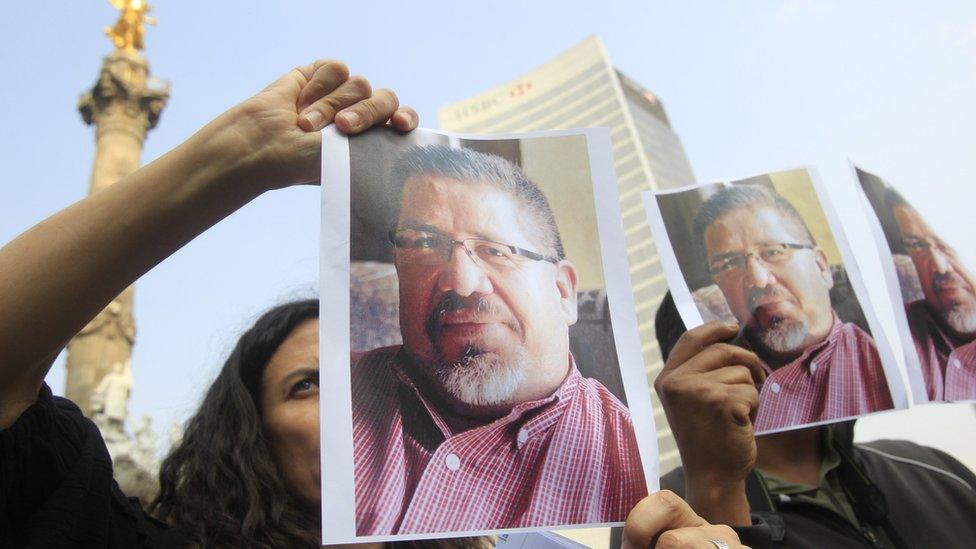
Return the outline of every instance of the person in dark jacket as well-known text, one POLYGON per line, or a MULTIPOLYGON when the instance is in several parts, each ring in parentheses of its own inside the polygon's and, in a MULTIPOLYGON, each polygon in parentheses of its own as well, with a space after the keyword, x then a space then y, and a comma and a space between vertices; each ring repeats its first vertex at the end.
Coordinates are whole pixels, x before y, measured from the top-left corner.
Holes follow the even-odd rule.
POLYGON ((853 444, 853 421, 756 437, 751 429, 758 397, 754 383, 761 378, 751 354, 724 343, 736 334, 736 327, 713 323, 686 332, 669 293, 656 313, 657 335, 666 364, 655 384, 675 436, 684 465, 664 475, 661 486, 687 498, 693 509, 709 522, 731 525, 745 544, 755 549, 767 547, 972 547, 976 539, 976 475, 949 454, 905 441, 878 441, 865 444, 853 444))

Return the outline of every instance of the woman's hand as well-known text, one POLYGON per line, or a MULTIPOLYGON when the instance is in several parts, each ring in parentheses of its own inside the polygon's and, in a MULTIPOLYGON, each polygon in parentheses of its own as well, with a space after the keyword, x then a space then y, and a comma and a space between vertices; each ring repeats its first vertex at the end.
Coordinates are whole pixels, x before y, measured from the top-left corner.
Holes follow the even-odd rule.
POLYGON ((628 515, 624 528, 622 544, 623 549, 649 548, 672 549, 686 548, 691 549, 740 549, 744 548, 734 530, 727 525, 712 525, 696 514, 685 501, 671 491, 663 490, 648 496, 639 502, 628 515))
POLYGON ((400 108, 397 96, 389 89, 374 90, 363 76, 350 76, 346 64, 333 60, 320 60, 311 64, 291 70, 259 93, 231 109, 213 122, 216 138, 229 156, 240 160, 241 164, 234 168, 246 184, 254 185, 261 191, 301 184, 318 184, 320 176, 321 129, 332 123, 341 131, 348 134, 356 134, 379 124, 387 124, 400 131, 409 131, 417 127, 418 115, 411 107, 400 108))

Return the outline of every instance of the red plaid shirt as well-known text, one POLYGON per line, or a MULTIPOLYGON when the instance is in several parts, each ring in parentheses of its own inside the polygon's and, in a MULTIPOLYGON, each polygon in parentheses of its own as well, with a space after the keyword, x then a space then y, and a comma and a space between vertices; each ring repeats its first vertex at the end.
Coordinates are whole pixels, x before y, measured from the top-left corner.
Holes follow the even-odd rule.
POLYGON ((946 333, 932 315, 924 299, 912 302, 906 305, 906 313, 926 386, 927 394, 930 401, 954 400, 967 400, 976 399, 976 354, 971 343, 959 340, 946 333))
POLYGON ((400 346, 372 350, 354 366, 352 377, 356 511, 358 536, 465 531, 623 521, 632 507, 647 493, 629 410, 596 380, 581 377, 571 358, 571 372, 551 397, 514 406, 509 414, 489 424, 454 434, 442 417, 405 374, 400 346))
POLYGON ((825 340, 808 347, 797 359, 774 370, 763 364, 768 376, 760 389, 760 397, 755 427, 757 433, 832 419, 839 419, 892 408, 893 404, 880 358, 873 339, 853 323, 844 323, 835 317, 834 323, 825 340))
POLYGON ((945 400, 952 401, 972 400, 976 399, 976 340, 954 350, 951 354, 946 370, 945 400))

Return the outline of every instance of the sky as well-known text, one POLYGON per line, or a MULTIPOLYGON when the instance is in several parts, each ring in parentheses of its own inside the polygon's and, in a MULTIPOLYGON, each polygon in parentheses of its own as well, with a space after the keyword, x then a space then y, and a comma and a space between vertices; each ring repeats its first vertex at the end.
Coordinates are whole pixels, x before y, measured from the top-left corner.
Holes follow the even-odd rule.
MULTIPOLYGON (((661 97, 699 180, 704 182, 799 166, 814 166, 838 198, 838 210, 856 228, 865 222, 852 190, 848 158, 895 184, 976 267, 976 245, 963 244, 972 212, 972 154, 976 147, 976 8, 972 2, 799 0, 735 2, 699 2, 455 1, 354 3, 237 1, 185 2, 158 0, 152 3, 159 26, 147 28, 145 53, 154 75, 172 82, 172 97, 144 147, 143 161, 149 161, 180 143, 214 116, 256 92, 286 70, 320 57, 339 58, 378 87, 389 87, 420 113, 422 126, 437 127, 436 109, 504 82, 548 60, 592 34, 600 35, 615 66, 661 97)), ((135 308, 138 336, 133 358, 134 387, 129 420, 148 412, 163 440, 170 424, 191 414, 236 339, 263 309, 283 300, 315 294, 318 276, 319 188, 299 188, 262 196, 176 253, 137 282, 135 308)), ((94 148, 92 129, 84 125, 76 109, 78 96, 95 82, 102 57, 113 49, 102 30, 118 17, 108 0, 8 2, 0 22, 0 161, 0 243, 5 243, 27 228, 86 195, 94 148)), ((971 407, 897 413, 859 423, 859 435, 899 436, 947 446, 976 467, 976 445, 960 446, 958 431, 925 428, 953 421, 976 427, 971 407)), ((47 379, 57 394, 64 388, 63 356, 47 379)), ((877 281, 877 258, 866 255, 862 269, 877 281)))

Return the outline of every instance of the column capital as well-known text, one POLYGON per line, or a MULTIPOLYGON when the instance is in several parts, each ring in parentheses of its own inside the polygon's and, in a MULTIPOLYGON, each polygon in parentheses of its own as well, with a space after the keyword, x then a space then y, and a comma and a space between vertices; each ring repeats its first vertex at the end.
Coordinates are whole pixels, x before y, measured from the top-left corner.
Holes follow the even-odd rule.
POLYGON ((78 108, 85 123, 96 126, 99 132, 115 130, 135 132, 135 136, 141 142, 147 131, 155 127, 169 97, 170 85, 167 81, 150 77, 147 61, 137 51, 118 50, 104 57, 98 79, 92 88, 80 96, 78 108))

